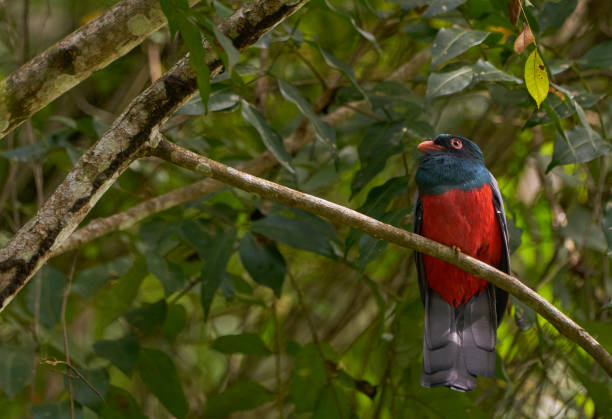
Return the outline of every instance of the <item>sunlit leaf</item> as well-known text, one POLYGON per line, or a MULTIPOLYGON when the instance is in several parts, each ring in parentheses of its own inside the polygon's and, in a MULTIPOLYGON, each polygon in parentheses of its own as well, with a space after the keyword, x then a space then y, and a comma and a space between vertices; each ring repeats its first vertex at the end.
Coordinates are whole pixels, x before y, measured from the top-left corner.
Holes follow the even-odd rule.
POLYGON ((426 96, 431 99, 436 97, 448 95, 459 92, 466 88, 471 84, 474 77, 474 71, 468 66, 463 66, 452 70, 436 73, 431 73, 428 79, 426 96))
POLYGON ((159 350, 142 348, 137 361, 138 371, 142 380, 147 388, 153 393, 170 413, 179 418, 185 417, 188 412, 188 405, 179 378, 176 368, 171 358, 165 353, 159 350))
POLYGON ((275 397, 273 393, 261 385, 251 381, 238 381, 223 392, 212 396, 207 402, 203 416, 213 418, 224 418, 233 412, 250 410, 273 400, 275 397))
POLYGON ((423 15, 424 18, 434 17, 435 16, 446 13, 455 9, 459 6, 468 0, 433 0, 428 8, 423 15))
POLYGON ((536 48, 528 57, 525 64, 525 72, 524 76, 527 89, 529 93, 536 103, 538 108, 548 95, 549 87, 548 73, 536 48))
POLYGON ((284 259, 273 242, 265 243, 267 242, 260 243, 254 235, 248 231, 241 240, 239 253, 243 265, 255 282, 268 287, 272 289, 277 297, 280 297, 283 283, 286 272, 286 264, 284 259))
POLYGON ((291 156, 287 151, 284 145, 282 137, 274 130, 268 124, 264 116, 247 102, 246 101, 242 101, 241 109, 242 117, 256 129, 267 149, 271 152, 281 165, 287 169, 290 173, 296 173, 291 163, 291 156))
POLYGON ((471 30, 463 28, 454 27, 452 28, 443 28, 437 34, 432 46, 432 67, 436 67, 441 64, 461 54, 470 48, 483 42, 489 34, 489 32, 471 30))
POLYGON ((220 352, 228 354, 241 353, 249 355, 266 356, 272 353, 270 351, 258 335, 250 333, 245 333, 243 334, 222 336, 216 339, 212 344, 212 348, 220 352))
POLYGON ((316 404, 312 418, 315 419, 319 419, 351 417, 350 412, 350 408, 351 400, 345 388, 333 383, 331 383, 322 389, 316 404))

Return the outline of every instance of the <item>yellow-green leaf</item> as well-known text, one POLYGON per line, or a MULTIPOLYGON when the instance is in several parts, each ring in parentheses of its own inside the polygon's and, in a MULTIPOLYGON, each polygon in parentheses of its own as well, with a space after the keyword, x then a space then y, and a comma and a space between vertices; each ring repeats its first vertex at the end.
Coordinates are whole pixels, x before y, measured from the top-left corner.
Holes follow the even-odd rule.
POLYGON ((525 72, 524 76, 527 89, 530 95, 536 102, 538 109, 543 101, 546 99, 549 89, 549 81, 547 72, 541 57, 535 49, 529 56, 525 64, 525 72))

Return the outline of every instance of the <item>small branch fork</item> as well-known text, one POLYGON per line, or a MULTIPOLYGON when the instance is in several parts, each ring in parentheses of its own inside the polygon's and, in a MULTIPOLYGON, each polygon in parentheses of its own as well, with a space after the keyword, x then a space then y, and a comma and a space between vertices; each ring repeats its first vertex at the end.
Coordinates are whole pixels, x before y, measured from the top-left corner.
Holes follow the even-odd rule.
POLYGON ((279 202, 292 207, 303 209, 328 219, 333 222, 361 230, 374 237, 439 258, 489 282, 507 291, 529 306, 556 327, 559 332, 582 347, 587 352, 612 376, 612 356, 590 334, 546 300, 517 279, 492 267, 481 261, 424 237, 389 225, 350 209, 314 196, 300 192, 255 176, 248 174, 187 150, 161 137, 157 146, 149 150, 149 154, 243 190, 257 194, 261 197, 279 202))

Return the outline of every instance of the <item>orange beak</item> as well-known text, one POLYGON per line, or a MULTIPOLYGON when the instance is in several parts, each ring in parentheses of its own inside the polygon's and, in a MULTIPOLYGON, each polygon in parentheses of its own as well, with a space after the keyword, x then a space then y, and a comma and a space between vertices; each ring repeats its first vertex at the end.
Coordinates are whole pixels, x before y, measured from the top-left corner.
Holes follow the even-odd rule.
POLYGON ((432 141, 422 141, 417 147, 417 149, 423 152, 432 151, 440 151, 444 150, 444 147, 436 144, 432 141))

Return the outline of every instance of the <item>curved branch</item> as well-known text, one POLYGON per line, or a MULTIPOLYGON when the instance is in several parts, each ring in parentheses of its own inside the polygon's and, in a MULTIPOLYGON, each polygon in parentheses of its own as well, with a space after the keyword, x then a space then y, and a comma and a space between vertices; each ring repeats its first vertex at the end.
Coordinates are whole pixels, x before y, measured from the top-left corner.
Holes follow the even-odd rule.
MULTIPOLYGON (((159 125, 196 92, 195 72, 189 66, 188 57, 184 57, 167 73, 132 101, 125 112, 119 117, 97 143, 87 150, 68 175, 38 212, 36 216, 23 226, 0 252, 0 309, 4 308, 49 257, 52 251, 69 236, 103 194, 132 161, 139 157, 150 139, 155 138, 159 125)), ((280 0, 259 0, 241 8, 220 25, 220 29, 231 38, 236 48, 244 49, 251 45, 280 22, 292 14, 309 0, 301 0, 289 5, 280 0)), ((220 72, 222 65, 207 45, 206 65, 210 68, 211 78, 220 72)))
POLYGON ((158 0, 125 0, 118 3, 102 14, 81 27, 23 65, 0 82, 0 139, 6 135, 39 110, 64 93, 87 78, 94 72, 100 70, 138 45, 150 34, 167 23, 158 0))
POLYGON ((556 327, 558 331, 582 347, 612 376, 612 356, 590 334, 546 300, 515 278, 492 267, 486 263, 419 235, 391 226, 353 210, 311 195, 300 192, 242 172, 182 148, 162 138, 157 146, 151 150, 151 154, 191 170, 246 191, 258 194, 262 197, 305 210, 326 218, 333 222, 361 230, 375 238, 380 239, 433 256, 454 265, 507 291, 529 306, 556 327))

